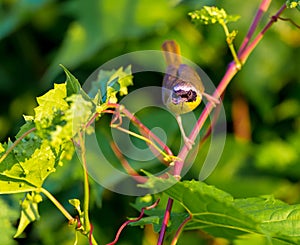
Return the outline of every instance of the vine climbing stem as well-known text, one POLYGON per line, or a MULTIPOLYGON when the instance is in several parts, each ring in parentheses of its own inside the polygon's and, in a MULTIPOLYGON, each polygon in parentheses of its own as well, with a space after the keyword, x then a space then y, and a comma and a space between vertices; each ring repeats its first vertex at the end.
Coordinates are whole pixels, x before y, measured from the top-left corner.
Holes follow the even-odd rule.
MULTIPOLYGON (((269 21, 265 26, 251 42, 250 41, 254 33, 257 28, 262 16, 267 10, 272 0, 262 0, 262 1, 247 34, 242 43, 238 52, 238 59, 243 65, 247 60, 247 59, 252 52, 262 39, 265 33, 279 17, 286 8, 284 3, 277 12, 269 21)), ((235 61, 232 61, 229 65, 224 75, 216 89, 214 93, 213 92, 213 97, 218 98, 224 93, 230 82, 240 69, 235 61)), ((194 141, 199 133, 212 110, 213 110, 214 106, 210 101, 204 109, 189 136, 190 140, 194 141)), ((174 177, 180 178, 182 169, 184 165, 184 162, 189 152, 188 146, 184 145, 178 155, 179 160, 175 161, 174 166, 174 177)), ((157 245, 162 245, 163 243, 167 225, 169 221, 172 209, 173 199, 170 198, 167 205, 157 245)), ((187 223, 189 219, 183 223, 183 225, 187 223)), ((174 240, 174 245, 177 241, 174 240)))
MULTIPOLYGON (((280 15, 286 8, 285 3, 270 20, 265 26, 262 30, 248 46, 244 47, 242 51, 237 52, 241 55, 238 57, 242 64, 244 64, 249 56, 253 51, 258 44, 262 39, 265 33, 272 25, 280 15)), ((216 89, 214 93, 213 92, 213 97, 218 98, 224 93, 232 78, 236 75, 239 70, 236 66, 236 64, 233 60, 229 65, 224 75, 216 89)), ((210 101, 204 109, 194 127, 190 134, 189 138, 194 142, 196 138, 208 117, 212 110, 213 110, 214 106, 210 101)), ((178 155, 179 160, 175 162, 174 167, 174 176, 180 176, 182 169, 184 165, 184 161, 188 154, 189 150, 185 145, 183 147, 178 155)), ((266 6, 266 0, 263 0, 261 4, 266 6)), ((251 25, 257 26, 256 22, 251 25)), ((248 40, 249 35, 245 36, 248 40)), ((252 33, 252 28, 250 28, 250 29, 252 33)))

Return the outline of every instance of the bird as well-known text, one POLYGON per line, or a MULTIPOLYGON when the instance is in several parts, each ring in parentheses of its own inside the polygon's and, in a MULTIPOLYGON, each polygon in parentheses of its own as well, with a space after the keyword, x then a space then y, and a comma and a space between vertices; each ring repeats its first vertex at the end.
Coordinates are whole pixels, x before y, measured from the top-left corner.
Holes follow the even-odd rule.
POLYGON ((188 148, 190 150, 194 144, 194 142, 186 136, 182 123, 181 115, 189 112, 194 110, 201 102, 203 97, 207 97, 205 98, 212 103, 213 107, 220 103, 218 99, 206 93, 201 79, 197 72, 190 66, 182 63, 180 47, 175 40, 166 40, 162 45, 162 49, 165 60, 167 66, 165 74, 163 79, 162 90, 162 98, 163 102, 170 111, 174 113, 183 139, 185 144, 188 148))

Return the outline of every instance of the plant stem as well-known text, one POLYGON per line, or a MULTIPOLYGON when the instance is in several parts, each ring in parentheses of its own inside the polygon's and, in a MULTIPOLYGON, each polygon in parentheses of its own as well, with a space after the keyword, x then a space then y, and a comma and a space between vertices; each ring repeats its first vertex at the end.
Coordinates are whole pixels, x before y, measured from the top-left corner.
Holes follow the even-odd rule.
POLYGON ((69 213, 57 200, 52 194, 45 189, 41 187, 36 191, 43 193, 48 199, 52 201, 52 202, 61 212, 69 221, 73 221, 74 219, 69 213))
POLYGON ((263 0, 259 7, 259 8, 255 16, 246 36, 243 41, 240 47, 238 54, 240 56, 241 52, 242 53, 249 43, 261 19, 263 15, 267 10, 272 0, 263 0))
POLYGON ((163 243, 163 242, 165 235, 167 227, 170 217, 172 207, 174 199, 170 198, 169 197, 166 209, 164 216, 162 225, 159 236, 158 240, 157 245, 162 245, 163 243))
POLYGON ((164 157, 165 161, 169 162, 173 162, 174 160, 178 160, 178 158, 172 155, 169 155, 162 150, 153 142, 149 139, 143 136, 138 134, 131 131, 118 126, 111 126, 123 132, 133 136, 146 142, 147 144, 151 146, 157 151, 164 157))
POLYGON ((36 128, 34 127, 30 129, 18 138, 10 147, 1 157, 0 160, 0 164, 8 155, 16 146, 17 145, 19 144, 21 140, 25 138, 27 135, 36 130, 36 128))
POLYGON ((89 232, 91 228, 91 225, 89 219, 89 199, 90 197, 89 192, 89 188, 88 175, 86 161, 86 152, 85 143, 81 132, 78 133, 80 143, 81 157, 82 164, 83 168, 84 176, 84 201, 83 206, 84 224, 84 230, 87 232, 89 232))
POLYGON ((263 37, 266 31, 271 27, 273 23, 277 21, 278 18, 286 8, 286 4, 284 3, 274 16, 273 15, 270 21, 269 21, 263 29, 248 46, 241 52, 240 57, 241 60, 246 61, 248 57, 261 40, 263 37))
POLYGON ((238 69, 241 69, 241 65, 242 66, 235 49, 233 42, 233 38, 229 32, 227 25, 223 22, 224 23, 220 23, 224 30, 226 37, 226 41, 230 50, 234 60, 238 69))
POLYGON ((127 118, 128 118, 141 130, 144 135, 146 135, 151 138, 155 141, 165 150, 168 155, 173 156, 173 154, 169 147, 158 137, 154 134, 141 122, 131 113, 125 108, 123 108, 122 111, 127 118))
MULTIPOLYGON (((283 4, 276 14, 270 20, 263 29, 256 37, 244 50, 240 52, 239 60, 244 64, 251 53, 261 40, 266 32, 272 25, 284 10, 287 5, 283 4)), ((233 60, 229 65, 224 76, 220 82, 213 95, 215 98, 219 98, 220 96, 225 90, 232 79, 238 71, 233 60)), ((189 138, 194 141, 199 133, 204 124, 213 108, 213 105, 210 101, 204 109, 192 131, 189 138)), ((184 145, 177 157, 182 160, 175 161, 174 168, 174 176, 180 176, 184 163, 184 159, 188 156, 189 149, 184 145)), ((261 6, 265 7, 268 1, 262 0, 261 6)), ((248 36, 245 37, 248 38, 248 36)))
POLYGON ((175 245, 177 243, 179 236, 185 225, 186 224, 192 219, 192 215, 190 214, 180 225, 171 243, 171 245, 175 245))

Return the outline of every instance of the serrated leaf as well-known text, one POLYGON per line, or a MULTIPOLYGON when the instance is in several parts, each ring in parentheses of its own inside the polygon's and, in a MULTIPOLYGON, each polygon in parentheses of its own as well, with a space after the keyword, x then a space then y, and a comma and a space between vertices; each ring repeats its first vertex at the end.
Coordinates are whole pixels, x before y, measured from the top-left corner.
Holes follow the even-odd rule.
POLYGON ((24 133, 30 130, 35 127, 34 120, 33 122, 33 117, 31 118, 32 120, 29 120, 28 117, 25 117, 26 123, 23 125, 21 127, 19 131, 16 136, 16 138, 17 138, 21 137, 24 133))
POLYGON ((81 88, 81 86, 78 80, 61 64, 60 65, 63 69, 66 75, 66 82, 65 80, 67 92, 67 96, 71 96, 72 94, 76 94, 80 92, 81 88))
MULTIPOLYGON (((238 199, 234 199, 231 195, 205 183, 197 181, 185 181, 176 183, 164 192, 178 202, 192 215, 192 219, 187 224, 184 228, 189 230, 200 229, 216 237, 222 237, 234 241, 237 237, 249 234, 258 234, 274 241, 285 241, 291 244, 298 244, 300 241, 300 234, 299 230, 300 224, 300 205, 289 205, 283 202, 270 197, 265 197, 238 199)), ((159 188, 163 188, 175 182, 172 180, 164 180, 152 177, 152 187, 154 183, 159 188)))
POLYGON ((45 118, 52 118, 55 111, 63 111, 67 109, 68 109, 68 105, 65 99, 67 95, 66 88, 66 84, 54 84, 54 89, 49 90, 48 92, 43 95, 39 97, 37 97, 37 101, 39 105, 39 106, 34 109, 35 113, 35 123, 40 122, 45 118))
MULTIPOLYGON (((36 189, 36 187, 21 176, 23 176, 23 169, 22 169, 13 153, 10 153, 0 164, 0 194, 5 194, 23 192, 31 191, 35 189, 36 189), (12 176, 9 175, 11 174, 12 176)), ((5 148, 7 148, 8 147, 6 143, 5 148)))
MULTIPOLYGON (((30 144, 28 146, 31 151, 33 150, 32 156, 31 154, 29 158, 24 158, 24 161, 19 161, 16 156, 12 153, 9 154, 0 165, 0 193, 13 193, 34 190, 38 187, 41 187, 43 183, 47 176, 56 170, 57 159, 47 141, 44 141, 39 148, 31 148, 30 144)), ((26 143, 22 144, 22 146, 26 147, 26 143)), ((24 150, 25 155, 26 154, 26 150, 24 150)))
POLYGON ((92 101, 93 100, 85 100, 81 94, 73 94, 73 95, 67 98, 67 102, 71 103, 70 104, 70 109, 65 112, 65 117, 67 121, 67 127, 72 127, 68 130, 70 130, 70 134, 69 139, 86 125, 93 114, 95 112, 96 106, 92 101))
POLYGON ((29 192, 26 196, 26 197, 20 204, 22 209, 21 212, 20 220, 16 234, 15 233, 14 238, 16 238, 22 234, 22 233, 25 229, 30 223, 35 221, 39 219, 38 204, 39 202, 36 201, 35 196, 37 194, 33 193, 29 194, 29 192))
POLYGON ((118 92, 122 96, 128 93, 127 87, 133 84, 132 79, 133 77, 131 73, 131 66, 127 66, 123 71, 123 67, 121 67, 117 70, 114 69, 109 71, 105 70, 100 70, 97 77, 97 80, 92 83, 92 87, 89 92, 89 96, 93 98, 97 96, 101 99, 101 103, 107 102, 109 101, 113 103, 117 103, 117 98, 116 96, 118 92))

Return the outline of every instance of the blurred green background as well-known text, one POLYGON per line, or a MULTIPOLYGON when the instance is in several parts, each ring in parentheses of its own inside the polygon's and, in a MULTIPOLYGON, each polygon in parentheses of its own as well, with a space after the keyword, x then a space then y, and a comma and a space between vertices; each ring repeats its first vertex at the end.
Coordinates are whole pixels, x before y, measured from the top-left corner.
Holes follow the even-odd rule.
MULTIPOLYGON (((65 78, 59 64, 63 64, 83 83, 93 71, 108 60, 129 52, 143 50, 158 50, 165 39, 175 39, 181 46, 183 56, 197 63, 209 76, 217 86, 232 58, 225 42, 224 34, 220 26, 208 26, 196 27, 191 23, 187 13, 204 5, 214 5, 225 8, 229 14, 237 14, 241 16, 240 20, 228 26, 239 31, 234 44, 238 47, 246 33, 260 1, 237 1, 163 0, 159 1, 141 0, 122 0, 118 1, 102 0, 65 0, 61 1, 47 0, 0 0, 0 138, 3 142, 9 137, 13 138, 23 123, 22 114, 32 114, 36 104, 35 97, 41 95, 53 87, 53 83, 63 82, 65 78)), ((299 203, 300 197, 300 30, 289 22, 278 20, 265 36, 243 68, 233 80, 226 92, 224 102, 227 120, 227 138, 222 157, 216 169, 206 182, 230 193, 235 197, 246 197, 271 194, 289 203, 299 203)), ((100 186, 94 183, 91 188, 92 192, 92 220, 96 239, 102 244, 112 241, 119 225, 128 217, 138 215, 128 203, 134 202, 134 197, 128 197, 102 190, 100 186)), ((40 206, 41 219, 26 230, 23 238, 14 241, 9 238, 15 231, 15 227, 0 229, 3 244, 73 244, 75 239, 73 230, 69 229, 64 218, 49 201, 45 200, 40 206)), ((70 164, 51 176, 46 183, 47 188, 72 212, 68 199, 82 196, 81 165, 74 159, 74 164, 70 164)), ((128 227, 122 236, 119 244, 155 244, 156 238, 149 226, 144 229, 128 227)), ((12 198, 2 197, 0 214, 1 220, 12 220, 16 225, 18 214, 18 201, 23 195, 17 195, 12 198)), ((189 232, 181 237, 178 244, 207 244, 209 239, 198 232, 189 232)), ((263 18, 260 29, 285 1, 272 1, 270 9, 263 18)), ((300 25, 300 16, 298 10, 286 10, 282 16, 290 18, 300 25)), ((185 178, 197 178, 201 167, 195 163, 185 178)), ((100 124, 99 134, 107 135, 104 130, 108 129, 109 117, 104 117, 100 124)), ((147 85, 159 85, 162 80, 139 77, 147 85), (157 84, 148 84, 154 80, 157 84)), ((162 126, 168 127, 170 121, 164 120, 162 126)), ((79 244, 87 244, 86 240, 80 239, 79 244)), ((134 91, 140 85, 129 88, 134 91)), ((200 152, 197 159, 204 157, 200 152)), ((145 114, 145 121, 150 120, 145 114)), ((204 151, 208 144, 203 144, 204 151)), ((196 113, 200 113, 201 106, 196 113)))

